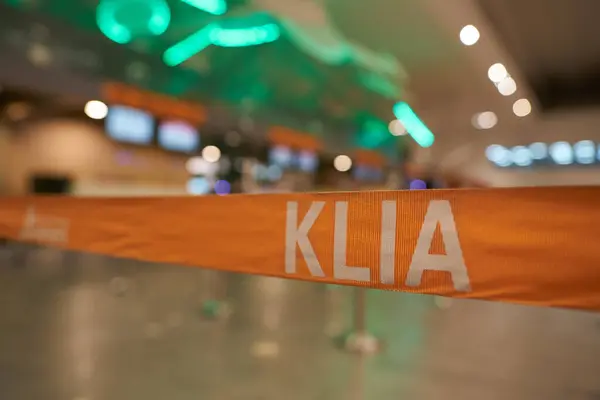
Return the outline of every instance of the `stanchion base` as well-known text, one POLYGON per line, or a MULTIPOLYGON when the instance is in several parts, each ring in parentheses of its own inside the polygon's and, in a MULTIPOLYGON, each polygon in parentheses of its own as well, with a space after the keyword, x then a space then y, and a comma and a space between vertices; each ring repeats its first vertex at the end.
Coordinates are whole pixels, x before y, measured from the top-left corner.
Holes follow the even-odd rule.
POLYGON ((383 345, 380 339, 368 333, 357 333, 354 332, 337 337, 337 341, 343 348, 343 349, 349 352, 365 355, 371 355, 379 353, 382 349, 383 345))
POLYGON ((215 300, 206 300, 202 305, 202 313, 205 318, 212 319, 226 319, 230 316, 232 311, 230 305, 226 302, 215 300))
POLYGON ((445 297, 439 296, 435 296, 434 300, 435 304, 438 308, 442 310, 446 310, 452 307, 453 300, 454 299, 445 297))
POLYGON ((326 326, 325 330, 325 334, 329 337, 335 340, 339 340, 340 336, 342 336, 344 332, 345 328, 341 323, 330 323, 326 326))

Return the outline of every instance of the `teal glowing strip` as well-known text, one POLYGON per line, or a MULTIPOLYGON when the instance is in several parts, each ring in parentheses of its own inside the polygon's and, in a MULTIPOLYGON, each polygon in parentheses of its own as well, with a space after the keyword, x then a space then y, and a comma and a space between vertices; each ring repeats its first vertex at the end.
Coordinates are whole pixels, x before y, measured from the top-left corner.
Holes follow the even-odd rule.
POLYGON ((253 27, 233 29, 227 29, 223 28, 215 29, 211 32, 211 41, 214 45, 222 47, 243 47, 259 45, 275 41, 279 38, 280 34, 279 27, 275 24, 270 24, 253 27))
POLYGON ((213 15, 222 15, 226 13, 227 9, 227 5, 226 0, 180 0, 187 4, 200 10, 204 11, 213 15))
POLYGON ((431 146, 435 140, 435 136, 431 131, 420 119, 407 103, 402 102, 400 103, 396 103, 393 107, 393 112, 395 116, 404 126, 409 134, 419 146, 426 148, 431 146))
POLYGON ((170 66, 175 66, 180 64, 206 48, 212 44, 211 39, 211 35, 214 29, 218 27, 214 25, 207 25, 207 26, 184 39, 168 49, 167 49, 163 55, 163 61, 170 66))
POLYGON ((278 26, 272 23, 253 27, 234 29, 229 29, 223 28, 215 23, 209 25, 167 49, 163 55, 163 61, 170 66, 175 66, 180 64, 211 45, 223 47, 239 47, 254 46, 272 42, 278 39, 280 35, 280 31, 278 26))
MULTIPOLYGON (((123 44, 129 43, 133 38, 133 33, 130 27, 118 21, 117 14, 123 11, 124 7, 135 5, 132 1, 112 0, 101 0, 96 9, 96 19, 98 27, 105 36, 116 43, 123 44)), ((145 22, 148 32, 155 36, 160 36, 166 31, 170 24, 171 20, 171 12, 168 3, 164 0, 145 0, 144 6, 150 7, 150 13, 145 22)))

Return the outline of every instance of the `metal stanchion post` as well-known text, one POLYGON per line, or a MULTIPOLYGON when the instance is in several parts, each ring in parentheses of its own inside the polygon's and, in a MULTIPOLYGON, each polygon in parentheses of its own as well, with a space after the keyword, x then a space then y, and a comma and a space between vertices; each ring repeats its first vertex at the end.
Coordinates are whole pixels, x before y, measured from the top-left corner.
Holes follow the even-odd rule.
POLYGON ((32 250, 32 246, 29 244, 17 241, 9 241, 7 247, 9 251, 9 258, 12 265, 17 268, 25 268, 28 266, 32 250))
POLYGON ((439 296, 435 296, 434 299, 435 304, 439 309, 444 310, 449 309, 452 305, 453 300, 451 298, 439 296))
POLYGON ((381 348, 381 342, 368 331, 366 317, 366 296, 367 294, 366 289, 360 288, 356 288, 354 292, 354 323, 353 330, 345 337, 344 345, 346 350, 362 354, 373 354, 379 352, 381 348))
POLYGON ((365 384, 366 360, 363 356, 356 361, 353 366, 350 380, 348 384, 347 390, 345 394, 345 398, 349 400, 363 400, 368 397, 365 393, 365 384))
POLYGON ((345 296, 346 288, 343 288, 336 285, 326 285, 327 305, 328 312, 326 325, 325 328, 325 333, 330 337, 335 339, 342 337, 348 328, 348 324, 345 303, 345 296))
POLYGON ((206 296, 202 304, 202 312, 205 317, 213 319, 226 319, 231 313, 231 306, 226 300, 226 281, 221 272, 215 271, 206 271, 208 286, 208 296, 206 296))
POLYGON ((11 245, 8 239, 4 238, 0 238, 0 261, 7 261, 11 258, 12 252, 11 245))

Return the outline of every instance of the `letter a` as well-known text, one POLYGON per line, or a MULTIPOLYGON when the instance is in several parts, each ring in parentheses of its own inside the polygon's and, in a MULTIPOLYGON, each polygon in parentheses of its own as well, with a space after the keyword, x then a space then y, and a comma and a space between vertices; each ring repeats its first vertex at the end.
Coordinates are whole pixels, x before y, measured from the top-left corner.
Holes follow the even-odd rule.
POLYGON ((406 281, 406 285, 411 286, 420 286, 422 275, 425 270, 445 271, 450 272, 455 290, 460 291, 470 291, 470 282, 459 241, 457 231, 449 201, 431 201, 429 205, 408 272, 406 281), (429 250, 438 222, 440 225, 443 241, 447 255, 437 255, 429 254, 429 250))
POLYGON ((323 277, 325 276, 310 242, 307 235, 313 225, 324 207, 325 202, 312 202, 312 203, 305 217, 298 227, 297 221, 298 219, 298 202, 288 202, 287 205, 285 253, 285 272, 289 274, 296 273, 296 244, 297 244, 312 276, 323 277))

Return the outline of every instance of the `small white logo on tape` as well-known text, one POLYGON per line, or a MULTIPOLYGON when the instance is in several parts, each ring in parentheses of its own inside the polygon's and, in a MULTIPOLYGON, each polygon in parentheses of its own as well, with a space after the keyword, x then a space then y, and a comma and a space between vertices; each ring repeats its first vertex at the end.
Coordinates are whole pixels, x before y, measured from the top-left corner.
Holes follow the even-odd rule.
POLYGON ((68 243, 69 225, 69 221, 66 219, 40 215, 36 214, 35 206, 30 206, 27 211, 25 216, 23 225, 19 237, 23 240, 44 242, 57 243, 68 243))

